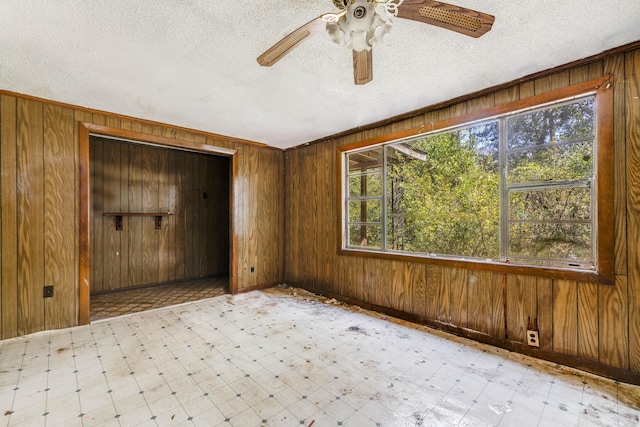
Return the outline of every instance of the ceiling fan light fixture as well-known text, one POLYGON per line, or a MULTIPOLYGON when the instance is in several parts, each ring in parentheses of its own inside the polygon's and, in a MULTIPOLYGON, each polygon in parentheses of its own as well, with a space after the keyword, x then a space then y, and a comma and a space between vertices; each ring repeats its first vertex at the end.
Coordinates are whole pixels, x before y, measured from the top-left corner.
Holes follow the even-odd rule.
POLYGON ((349 49, 359 52, 366 49, 369 50, 375 43, 379 43, 390 30, 393 23, 393 11, 397 12, 397 7, 404 0, 385 0, 381 1, 373 0, 344 0, 349 3, 346 9, 346 13, 341 14, 338 20, 334 22, 328 22, 326 28, 332 40, 336 43, 349 49))
POLYGON ((352 50, 354 81, 356 85, 364 85, 373 79, 372 55, 373 44, 380 43, 390 30, 395 18, 405 19, 424 23, 476 38, 490 31, 496 17, 470 9, 433 0, 333 0, 334 5, 341 11, 336 13, 325 13, 310 21, 288 34, 256 59, 261 66, 271 66, 312 35, 327 31, 334 42, 352 50))

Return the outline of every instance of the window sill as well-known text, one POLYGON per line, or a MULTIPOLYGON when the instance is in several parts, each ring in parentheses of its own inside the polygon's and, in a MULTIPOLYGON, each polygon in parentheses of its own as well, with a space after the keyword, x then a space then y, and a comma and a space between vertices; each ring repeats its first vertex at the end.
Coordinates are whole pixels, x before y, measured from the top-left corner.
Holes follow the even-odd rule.
POLYGON ((473 270, 488 271, 506 274, 534 276, 565 280, 572 280, 580 282, 594 283, 612 286, 615 282, 614 273, 607 275, 597 271, 583 270, 575 270, 566 268, 533 266, 529 265, 504 263, 489 261, 444 258, 425 255, 414 255, 363 250, 350 248, 337 250, 339 255, 418 263, 456 268, 463 268, 473 270))

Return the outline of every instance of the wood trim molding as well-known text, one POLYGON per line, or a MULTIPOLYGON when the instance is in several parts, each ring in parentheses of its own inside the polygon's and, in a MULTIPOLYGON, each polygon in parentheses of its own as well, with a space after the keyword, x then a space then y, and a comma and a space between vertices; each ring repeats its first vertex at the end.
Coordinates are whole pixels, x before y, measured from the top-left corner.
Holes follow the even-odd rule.
POLYGON ((85 325, 90 323, 90 279, 91 275, 90 270, 90 174, 89 133, 89 129, 81 123, 78 124, 79 152, 79 234, 79 261, 78 306, 78 325, 85 325))
POLYGON ((611 285, 615 284, 614 254, 615 248, 613 203, 603 202, 609 197, 613 197, 614 192, 613 115, 614 83, 611 75, 482 110, 478 112, 464 115, 402 131, 379 136, 374 138, 337 147, 336 152, 337 189, 336 193, 338 210, 336 217, 338 222, 337 227, 338 254, 391 260, 416 262, 503 273, 545 277, 611 285), (599 199, 597 215, 597 271, 577 270, 521 264, 512 264, 495 261, 484 261, 469 259, 455 259, 444 257, 429 257, 418 254, 404 254, 343 247, 344 199, 342 180, 344 172, 344 153, 351 151, 417 136, 430 132, 444 130, 522 110, 582 95, 595 92, 598 107, 596 121, 598 148, 597 163, 598 185, 597 191, 599 199))
POLYGON ((94 135, 114 139, 124 140, 135 143, 159 147, 169 148, 230 157, 230 190, 229 215, 230 239, 229 243, 230 259, 230 293, 238 293, 238 243, 233 224, 234 211, 233 207, 234 193, 234 187, 233 183, 238 173, 236 150, 157 136, 85 122, 78 122, 79 166, 79 252, 78 315, 78 325, 85 325, 90 323, 90 279, 91 275, 90 264, 90 161, 89 145, 90 136, 94 135))
POLYGON ((625 369, 610 366, 569 355, 530 347, 523 343, 495 337, 484 333, 460 327, 450 324, 394 309, 369 303, 364 301, 328 292, 308 286, 287 282, 289 286, 297 287, 327 298, 333 298, 346 304, 352 305, 402 320, 425 326, 454 335, 507 350, 577 369, 625 383, 635 385, 640 385, 640 373, 633 372, 625 369))
POLYGON ((238 155, 231 156, 229 184, 230 182, 229 213, 230 247, 231 255, 229 261, 230 265, 229 278, 229 288, 231 294, 238 294, 239 278, 239 258, 238 260, 239 237, 234 226, 234 205, 236 205, 235 199, 240 196, 235 191, 236 186, 234 183, 239 174, 238 155))
POLYGON ((273 288, 281 284, 281 282, 274 282, 272 283, 266 283, 248 287, 240 289, 235 293, 241 294, 256 291, 272 288, 273 288))
POLYGON ((138 132, 134 131, 110 127, 81 121, 81 125, 86 128, 89 134, 103 136, 113 139, 129 141, 145 145, 160 146, 167 148, 173 148, 190 151, 227 156, 233 156, 237 150, 204 144, 195 143, 138 132))

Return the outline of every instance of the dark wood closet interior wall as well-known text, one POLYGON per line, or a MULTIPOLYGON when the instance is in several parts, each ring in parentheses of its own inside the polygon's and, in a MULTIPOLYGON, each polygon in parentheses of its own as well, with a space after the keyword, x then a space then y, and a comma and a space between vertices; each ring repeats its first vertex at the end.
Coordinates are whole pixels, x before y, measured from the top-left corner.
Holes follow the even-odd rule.
POLYGON ((184 151, 160 148, 108 139, 92 137, 90 141, 91 199, 91 293, 193 278, 229 275, 229 158, 184 151), (156 218, 152 216, 122 216, 122 230, 115 230, 116 218, 105 213, 137 214, 142 213, 173 213, 161 218, 160 229, 156 229, 156 218))

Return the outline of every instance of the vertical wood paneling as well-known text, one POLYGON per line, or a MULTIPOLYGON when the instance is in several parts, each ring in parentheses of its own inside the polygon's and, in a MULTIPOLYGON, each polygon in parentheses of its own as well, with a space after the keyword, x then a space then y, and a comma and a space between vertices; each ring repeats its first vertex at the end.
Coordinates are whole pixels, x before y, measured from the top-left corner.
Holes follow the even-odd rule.
POLYGON ((472 113, 477 112, 495 105, 495 93, 491 93, 486 95, 476 98, 467 102, 467 113, 472 113))
POLYGON ((318 205, 317 236, 318 258, 318 288, 322 290, 328 290, 332 279, 332 270, 335 264, 335 259, 334 255, 338 245, 334 240, 336 234, 334 216, 334 211, 335 200, 333 193, 335 186, 335 173, 334 169, 335 163, 332 159, 335 155, 333 144, 319 144, 317 148, 318 163, 321 167, 318 167, 317 194, 318 205))
POLYGON ((278 160, 278 190, 281 194, 279 200, 277 215, 278 215, 278 235, 270 237, 275 240, 274 244, 277 246, 278 254, 277 265, 278 269, 276 277, 271 279, 280 282, 284 281, 285 267, 285 223, 285 214, 287 195, 285 188, 286 183, 285 162, 284 155, 281 151, 273 154, 278 160))
POLYGON ((427 317, 447 323, 450 321, 450 279, 451 269, 446 267, 436 266, 429 266, 427 277, 427 317))
MULTIPOLYGON (((162 228, 158 232, 158 257, 159 255, 158 282, 164 282, 175 279, 175 216, 171 217, 164 217, 162 220, 162 228)), ((170 166, 170 159, 175 156, 169 156, 169 150, 158 150, 158 173, 159 181, 158 202, 159 212, 174 212, 174 207, 171 201, 171 193, 175 194, 175 189, 172 183, 174 181, 173 172, 170 166)))
MULTIPOLYGON (((129 169, 131 151, 129 145, 122 145, 120 148, 120 163, 113 168, 120 168, 120 181, 118 186, 119 194, 119 200, 120 212, 132 212, 130 205, 129 187, 130 177, 130 167, 129 169)), ((120 277, 117 283, 122 287, 126 287, 129 283, 129 267, 130 233, 126 232, 124 233, 120 232, 120 277)), ((123 219, 128 227, 128 220, 123 219)), ((126 230, 130 230, 127 226, 126 230)))
POLYGON ((439 277, 442 267, 434 265, 428 265, 427 271, 425 297, 425 314, 427 318, 434 319, 438 319, 439 309, 439 277))
MULTIPOLYGON (((379 263, 376 259, 366 258, 362 262, 363 268, 362 287, 361 296, 363 301, 376 304, 376 291, 378 284, 379 275, 378 270, 379 263)), ((358 284, 355 280, 353 283, 358 284)))
POLYGON ((474 271, 469 273, 467 297, 468 311, 468 321, 467 326, 472 329, 497 337, 504 337, 504 322, 499 322, 503 317, 503 309, 501 279, 502 276, 494 273, 482 271, 474 271))
MULTIPOLYGON (((158 182, 158 150, 143 147, 142 162, 142 208, 139 212, 158 212, 159 189, 158 182)), ((155 283, 159 282, 158 271, 159 260, 157 248, 159 243, 158 234, 155 229, 154 223, 147 218, 141 218, 143 256, 142 257, 142 283, 155 283)))
POLYGON ((413 293, 413 283, 409 280, 410 276, 410 271, 408 267, 409 263, 401 261, 391 261, 389 264, 389 269, 388 280, 390 288, 387 293, 387 297, 390 302, 390 306, 394 309, 405 312, 409 312, 412 305, 413 293))
MULTIPOLYGON (((295 181, 297 175, 295 169, 292 164, 294 153, 293 151, 288 151, 284 153, 284 167, 286 172, 284 176, 285 206, 284 207, 284 236, 293 236, 294 223, 296 222, 298 217, 295 213, 294 206, 296 200, 295 181)), ((284 273, 285 281, 295 281, 296 269, 293 264, 293 247, 299 239, 284 238, 283 247, 284 245, 284 273)))
POLYGON ((246 207, 248 214, 247 218, 248 220, 246 227, 248 232, 248 241, 246 246, 249 269, 247 271, 248 277, 243 283, 247 286, 255 287, 258 283, 258 275, 255 271, 261 272, 262 266, 258 264, 258 244, 259 234, 257 227, 253 227, 252 224, 257 224, 258 218, 258 214, 259 182, 263 176, 260 172, 260 162, 258 150, 253 147, 246 147, 244 151, 245 159, 245 169, 251 173, 247 173, 247 180, 248 188, 244 195, 247 203, 246 207), (253 272, 250 271, 251 267, 255 268, 253 272))
POLYGON ((279 257, 270 255, 278 253, 278 240, 283 237, 278 213, 281 209, 284 194, 281 179, 282 168, 281 161, 282 154, 272 149, 261 155, 262 162, 258 181, 259 185, 258 198, 270 195, 269 199, 263 201, 255 200, 259 207, 258 216, 260 220, 258 227, 260 248, 257 255, 262 260, 258 263, 263 266, 259 271, 258 283, 271 283, 274 277, 279 277, 280 269, 278 261, 279 257), (265 177, 260 180, 260 176, 265 177))
POLYGON ((532 96, 536 94, 535 87, 535 82, 533 81, 528 81, 519 85, 519 99, 523 99, 532 96))
POLYGON ((559 280, 554 281, 554 304, 553 308, 554 312, 553 337, 553 350, 558 352, 575 356, 578 352, 578 344, 577 340, 578 334, 578 319, 577 306, 578 302, 577 285, 576 281, 559 280))
POLYGON ((77 294, 78 301, 77 308, 77 321, 79 325, 87 325, 90 321, 90 304, 91 260, 91 212, 90 195, 91 191, 90 158, 90 148, 89 133, 84 125, 79 125, 90 121, 90 113, 77 110, 73 112, 76 125, 74 129, 74 158, 78 160, 75 165, 76 178, 75 185, 75 199, 77 203, 77 209, 75 217, 74 248, 78 258, 76 274, 77 294))
POLYGON ((629 369, 629 312, 627 301, 628 284, 626 276, 617 276, 615 286, 601 286, 599 290, 599 323, 600 327, 599 332, 599 344, 600 362, 607 365, 625 369, 629 369))
POLYGON ((467 301, 468 291, 468 270, 460 268, 451 268, 450 289, 450 323, 454 324, 461 327, 467 327, 468 305, 467 301))
POLYGON ((603 70, 603 61, 598 60, 586 65, 575 68, 569 70, 569 84, 572 85, 581 83, 596 79, 604 75, 603 70))
POLYGON ((299 249, 301 258, 303 262, 300 266, 303 273, 301 283, 308 286, 315 287, 317 281, 318 259, 317 236, 318 230, 317 226, 318 216, 317 189, 317 179, 318 171, 316 150, 318 145, 314 145, 300 149, 301 154, 300 159, 300 166, 301 170, 305 171, 305 179, 300 182, 301 193, 300 198, 300 207, 304 220, 301 225, 300 230, 302 234, 302 241, 299 249))
POLYGON ((17 222, 18 238, 17 252, 18 286, 18 334, 26 334, 44 329, 44 302, 42 296, 42 288, 44 284, 44 164, 43 137, 43 105, 35 101, 19 99, 17 107, 18 116, 17 143, 17 208, 19 213, 17 222))
POLYGON ((578 356, 589 360, 598 361, 599 342, 598 329, 598 285, 589 283, 578 283, 578 290, 578 356))
POLYGON ((235 215, 234 232, 237 236, 238 256, 238 284, 239 288, 246 287, 249 268, 248 249, 247 250, 248 236, 248 220, 249 214, 248 210, 247 193, 249 189, 247 164, 245 160, 246 155, 245 150, 246 147, 236 146, 237 150, 236 157, 237 164, 240 171, 234 183, 234 209, 235 215))
POLYGON ((513 86, 508 88, 501 90, 495 93, 494 101, 496 105, 500 105, 509 103, 515 101, 519 99, 519 86, 513 86))
POLYGON ((274 208, 278 203, 259 203, 259 194, 271 193, 273 198, 277 199, 278 195, 275 192, 275 175, 271 172, 274 168, 271 164, 272 160, 269 153, 263 153, 258 159, 257 155, 254 161, 259 178, 252 176, 255 179, 254 184, 256 188, 252 202, 256 206, 252 209, 256 212, 255 219, 257 227, 256 228, 254 262, 259 268, 256 270, 254 284, 265 283, 265 280, 273 274, 271 262, 267 261, 259 263, 260 253, 268 253, 271 249, 269 244, 266 240, 266 236, 273 235, 274 231, 274 221, 271 221, 274 208))
POLYGON ((287 236, 295 236, 295 238, 287 238, 287 264, 286 268, 291 271, 291 280, 296 283, 300 283, 302 275, 301 270, 302 263, 301 260, 300 245, 304 244, 303 236, 300 228, 302 219, 301 210, 302 191, 300 190, 301 180, 304 178, 301 167, 301 150, 288 151, 288 167, 287 180, 291 193, 290 209, 287 218, 287 236))
POLYGON ((212 199, 208 196, 215 197, 208 185, 208 177, 213 171, 207 156, 201 155, 197 155, 198 165, 196 177, 198 182, 197 186, 196 197, 197 202, 201 207, 200 215, 197 222, 199 232, 196 246, 205 249, 196 254, 198 261, 198 276, 207 276, 209 271, 208 258, 208 254, 209 250, 208 246, 210 231, 210 218, 211 220, 210 204, 212 199), (207 199, 204 198, 205 191, 207 194, 207 199))
POLYGON ((0 184, 1 188, 0 201, 0 223, 1 227, 0 242, 1 257, 0 262, 0 308, 1 320, 0 334, 3 340, 18 335, 17 318, 18 296, 18 286, 17 267, 18 263, 17 250, 17 139, 16 131, 17 113, 17 102, 15 98, 0 94, 0 184))
POLYGON ((186 219, 185 196, 184 198, 187 165, 186 162, 187 153, 179 151, 172 156, 175 160, 175 202, 174 211, 175 215, 174 220, 175 244, 174 248, 175 260, 175 278, 188 277, 186 273, 186 262, 185 258, 186 254, 186 219))
POLYGON ((419 263, 407 263, 410 273, 408 280, 410 280, 413 286, 413 293, 411 313, 422 317, 426 316, 427 281, 427 271, 429 267, 425 264, 419 263))
POLYGON ((626 117, 626 154, 625 165, 628 195, 627 204, 627 240, 630 244, 628 246, 628 298, 630 302, 629 317, 630 369, 636 372, 640 372, 640 247, 638 243, 640 239, 640 51, 634 51, 626 55, 625 69, 626 79, 625 104, 626 117))
POLYGON ((483 277, 482 282, 491 281, 491 297, 490 302, 491 308, 490 310, 493 314, 490 319, 488 317, 486 321, 490 322, 488 326, 488 333, 493 336, 501 339, 505 337, 505 318, 506 316, 504 304, 504 296, 503 281, 505 276, 503 274, 491 273, 484 273, 479 275, 479 277, 483 277))
POLYGON ((104 194, 105 190, 103 187, 105 182, 104 175, 104 145, 100 144, 90 144, 90 163, 95 165, 91 170, 91 217, 98 219, 91 222, 91 242, 100 242, 91 246, 91 252, 92 288, 96 290, 103 290, 104 273, 103 266, 102 246, 103 238, 103 227, 110 225, 109 218, 103 218, 104 208, 104 194))
MULTIPOLYGON (((97 240, 94 245, 95 259, 100 258, 102 266, 102 290, 119 289, 124 284, 120 283, 121 273, 121 238, 123 233, 115 229, 114 219, 110 217, 99 217, 94 217, 94 222, 102 223, 102 240, 97 240)), ((103 171, 101 188, 102 206, 104 212, 122 212, 121 199, 119 192, 120 188, 122 170, 116 166, 121 165, 121 144, 106 144, 101 141, 95 143, 101 146, 102 157, 100 169, 103 171)))
POLYGON ((100 274, 92 278, 92 282, 105 284, 100 288, 92 287, 93 292, 118 288, 215 275, 227 275, 229 271, 229 159, 223 157, 156 148, 101 138, 92 138, 94 181, 94 204, 101 204, 99 215, 94 215, 93 223, 104 223, 102 235, 96 234, 92 243, 93 257, 101 261, 100 274), (154 217, 122 217, 125 222, 122 231, 115 231, 113 217, 102 217, 102 211, 132 213, 173 212, 173 216, 163 217, 161 229, 155 229, 154 217), (192 236, 190 252, 194 254, 192 276, 184 276, 185 245, 184 240, 185 231, 192 236), (143 252, 122 258, 118 256, 121 239, 132 249, 134 240, 143 252), (120 281, 121 270, 130 272, 135 281, 120 281), (177 199, 189 194, 190 204, 181 203, 177 210, 177 199), (181 171, 175 168, 184 166, 186 158, 190 168, 181 171), (186 187, 181 184, 183 178, 192 186, 186 187), (134 153, 124 157, 120 153, 134 153))
MULTIPOLYGON (((192 199, 191 209, 193 214, 191 232, 192 236, 193 248, 201 248, 206 234, 206 224, 203 228, 203 221, 206 215, 206 200, 204 200, 202 195, 203 191, 203 181, 206 170, 206 165, 203 158, 199 156, 193 156, 193 169, 194 173, 191 174, 192 185, 192 189, 188 191, 192 194, 192 199)), ((202 275, 204 259, 203 251, 193 250, 192 257, 193 276, 198 277, 202 275)))
POLYGON ((569 86, 569 71, 564 71, 545 77, 535 80, 534 84, 535 90, 536 95, 548 92, 565 87, 569 86))
POLYGON ((184 203, 183 210, 185 245, 184 255, 185 269, 184 273, 186 277, 195 277, 196 273, 196 255, 194 251, 195 243, 195 234, 198 233, 196 226, 195 218, 197 218, 199 211, 198 207, 195 202, 195 194, 194 187, 195 183, 193 174, 189 172, 195 170, 196 164, 193 156, 185 156, 184 162, 185 172, 184 181, 182 191, 184 203))
POLYGON ((204 274, 207 276, 213 275, 218 269, 219 258, 224 255, 215 249, 219 247, 216 241, 217 236, 222 232, 217 230, 223 227, 228 229, 228 226, 220 225, 218 216, 215 211, 223 207, 224 203, 219 203, 217 197, 221 192, 220 188, 223 184, 220 182, 219 171, 220 166, 213 160, 223 160, 216 157, 208 156, 206 166, 206 172, 204 184, 205 186, 204 191, 207 192, 207 199, 203 199, 206 209, 205 221, 204 225, 206 229, 205 240, 206 251, 204 259, 205 267, 204 274))
MULTIPOLYGON (((128 286, 134 286, 145 283, 143 274, 144 264, 144 258, 143 254, 144 248, 143 242, 144 224, 148 222, 148 218, 138 217, 123 217, 123 227, 129 230, 129 273, 128 286)), ((129 206, 130 212, 143 212, 144 207, 143 192, 143 186, 144 180, 143 175, 144 147, 133 144, 129 146, 129 206)))
POLYGON ((531 276, 525 276, 507 275, 507 334, 509 340, 526 343, 526 334, 529 318, 532 320, 537 317, 537 297, 536 278, 531 276))
POLYGON ((492 292, 490 280, 487 282, 485 277, 480 277, 478 273, 474 271, 470 271, 467 278, 467 327, 485 333, 489 333, 489 325, 494 320, 486 318, 493 315, 492 310, 491 303, 492 292))
POLYGON ((539 337, 540 349, 552 351, 553 347, 553 339, 551 331, 553 330, 553 280, 549 278, 538 277, 536 285, 537 295, 537 314, 539 331, 540 331, 539 337))
POLYGON ((45 285, 54 286, 54 296, 45 300, 45 328, 50 329, 68 327, 76 324, 76 314, 75 257, 74 246, 69 244, 69 236, 74 235, 74 224, 68 212, 76 212, 75 198, 68 195, 74 194, 74 169, 65 166, 74 163, 74 118, 71 109, 46 105, 44 109, 44 137, 45 181, 44 185, 45 205, 44 241, 45 247, 45 285))
MULTIPOLYGON (((627 275, 627 258, 628 254, 627 245, 627 167, 622 167, 626 162, 626 140, 627 126, 631 131, 633 136, 634 123, 629 123, 629 117, 638 119, 636 114, 640 113, 640 109, 633 110, 634 103, 628 106, 630 111, 626 112, 626 102, 627 94, 625 87, 633 92, 634 82, 633 76, 625 85, 625 62, 624 55, 618 55, 608 58, 604 61, 605 73, 613 75, 614 81, 614 159, 614 194, 613 198, 614 206, 614 227, 615 273, 619 275, 627 275)), ((633 70, 634 64, 630 62, 629 66, 633 70)))

